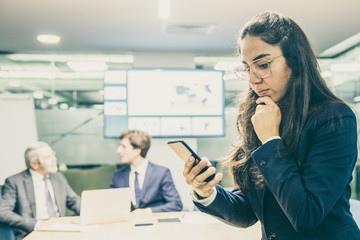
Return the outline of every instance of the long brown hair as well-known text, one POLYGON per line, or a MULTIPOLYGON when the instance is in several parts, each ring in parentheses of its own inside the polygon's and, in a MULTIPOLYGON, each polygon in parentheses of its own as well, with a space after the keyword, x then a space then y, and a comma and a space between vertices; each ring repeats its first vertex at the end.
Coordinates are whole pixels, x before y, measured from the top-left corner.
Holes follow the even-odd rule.
MULTIPOLYGON (((315 55, 305 34, 301 29, 294 21, 287 17, 277 13, 269 11, 254 17, 248 22, 240 32, 237 51, 240 56, 240 42, 247 36, 259 37, 265 42, 271 45, 279 46, 285 59, 287 64, 292 71, 285 95, 278 103, 282 116, 280 127, 280 136, 286 146, 286 152, 281 152, 282 155, 291 155, 296 159, 296 149, 305 125, 310 116, 314 112, 323 104, 330 101, 339 102, 343 102, 332 93, 321 76, 315 55)), ((252 159, 250 154, 262 144, 257 137, 252 124, 251 119, 255 112, 257 95, 250 87, 247 92, 239 94, 237 100, 239 104, 239 111, 237 119, 237 127, 239 135, 238 141, 224 163, 228 166, 236 184, 242 190, 258 188, 264 188, 266 185, 262 174, 252 159)))

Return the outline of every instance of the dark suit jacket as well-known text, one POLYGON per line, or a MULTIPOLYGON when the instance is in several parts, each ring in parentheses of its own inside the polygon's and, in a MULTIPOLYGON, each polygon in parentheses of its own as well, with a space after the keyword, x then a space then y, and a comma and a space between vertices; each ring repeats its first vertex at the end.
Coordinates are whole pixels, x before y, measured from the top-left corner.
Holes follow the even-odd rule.
POLYGON ((200 210, 216 216, 228 223, 243 227, 249 226, 260 220, 262 225, 262 239, 293 240, 301 239, 306 240, 335 240, 360 239, 359 230, 349 210, 349 199, 351 194, 350 183, 354 166, 357 159, 357 140, 356 119, 354 114, 349 107, 340 103, 331 103, 322 108, 307 122, 298 145, 296 159, 292 157, 285 157, 279 154, 285 147, 283 141, 279 139, 267 142, 252 153, 252 157, 265 178, 267 189, 242 192, 238 191, 229 192, 218 186, 216 199, 207 207, 195 203, 200 210))
MULTIPOLYGON (((139 204, 139 208, 151 208, 153 212, 157 212, 182 211, 182 202, 173 182, 169 169, 149 162, 146 172, 142 190, 141 193, 141 198, 139 204)), ((129 187, 129 181, 130 167, 129 165, 125 165, 115 172, 112 181, 110 185, 111 188, 116 188, 129 187)))
MULTIPOLYGON (((29 170, 25 170, 6 179, 2 191, 2 200, 0 203, 0 222, 7 224, 13 228, 17 239, 21 239, 33 230, 36 223, 36 210, 34 188, 32 178, 29 170)), ((50 174, 50 178, 53 188, 56 202, 60 215, 61 216, 65 216, 66 206, 77 214, 80 212, 80 198, 71 188, 62 174, 58 172, 54 174, 50 174)))

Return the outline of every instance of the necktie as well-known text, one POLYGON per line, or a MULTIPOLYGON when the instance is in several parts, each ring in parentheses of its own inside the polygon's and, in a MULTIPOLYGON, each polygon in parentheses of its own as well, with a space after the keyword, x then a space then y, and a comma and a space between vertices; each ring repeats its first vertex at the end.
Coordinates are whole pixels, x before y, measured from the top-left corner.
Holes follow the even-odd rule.
POLYGON ((48 211, 49 217, 52 218, 57 217, 57 212, 55 208, 55 206, 51 198, 50 192, 48 186, 48 182, 46 178, 47 177, 44 177, 45 187, 46 203, 46 204, 48 211))
POLYGON ((136 170, 135 172, 135 192, 136 204, 135 209, 138 208, 139 208, 140 197, 141 191, 140 186, 139 188, 139 183, 138 176, 139 174, 136 170))

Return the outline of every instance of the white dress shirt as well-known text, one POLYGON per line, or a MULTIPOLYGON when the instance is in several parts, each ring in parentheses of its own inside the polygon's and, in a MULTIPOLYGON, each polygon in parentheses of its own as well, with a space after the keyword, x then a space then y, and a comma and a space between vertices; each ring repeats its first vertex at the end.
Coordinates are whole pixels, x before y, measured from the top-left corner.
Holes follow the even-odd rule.
POLYGON ((139 173, 138 174, 139 188, 142 189, 143 187, 145 176, 147 168, 149 162, 146 158, 145 160, 141 165, 136 168, 131 165, 130 167, 129 182, 129 186, 131 193, 131 200, 134 206, 136 205, 135 188, 135 171, 139 173))
MULTIPOLYGON (((33 182, 35 199, 36 211, 36 220, 48 219, 49 217, 48 211, 46 203, 46 198, 45 187, 44 176, 35 171, 34 172, 31 168, 30 171, 33 182)), ((46 180, 48 181, 48 188, 53 202, 58 215, 59 215, 57 206, 55 201, 54 192, 52 185, 50 180, 46 180)))

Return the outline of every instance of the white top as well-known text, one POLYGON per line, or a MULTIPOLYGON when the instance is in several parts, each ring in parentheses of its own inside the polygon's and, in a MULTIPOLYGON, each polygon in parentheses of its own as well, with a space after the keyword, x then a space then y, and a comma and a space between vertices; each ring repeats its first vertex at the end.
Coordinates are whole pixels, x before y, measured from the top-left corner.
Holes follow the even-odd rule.
POLYGON ((138 174, 139 188, 142 189, 144 182, 145 176, 149 161, 146 158, 145 160, 141 165, 136 168, 131 165, 130 167, 129 182, 129 186, 131 194, 131 200, 134 206, 136 205, 135 188, 135 171, 139 173, 138 174))
MULTIPOLYGON (((35 171, 31 169, 30 170, 31 175, 33 182, 35 199, 36 211, 36 220, 48 219, 49 217, 48 211, 46 203, 46 196, 45 187, 44 176, 35 171)), ((58 213, 58 209, 55 200, 53 187, 50 180, 48 179, 47 178, 48 184, 48 188, 57 213, 58 213)))
POLYGON ((206 207, 208 206, 215 200, 217 193, 216 188, 215 191, 208 197, 200 200, 196 195, 195 190, 191 191, 191 194, 192 200, 201 204, 206 207))
POLYGON ((264 143, 264 144, 272 140, 277 139, 281 139, 281 137, 279 136, 275 136, 268 138, 264 143))

